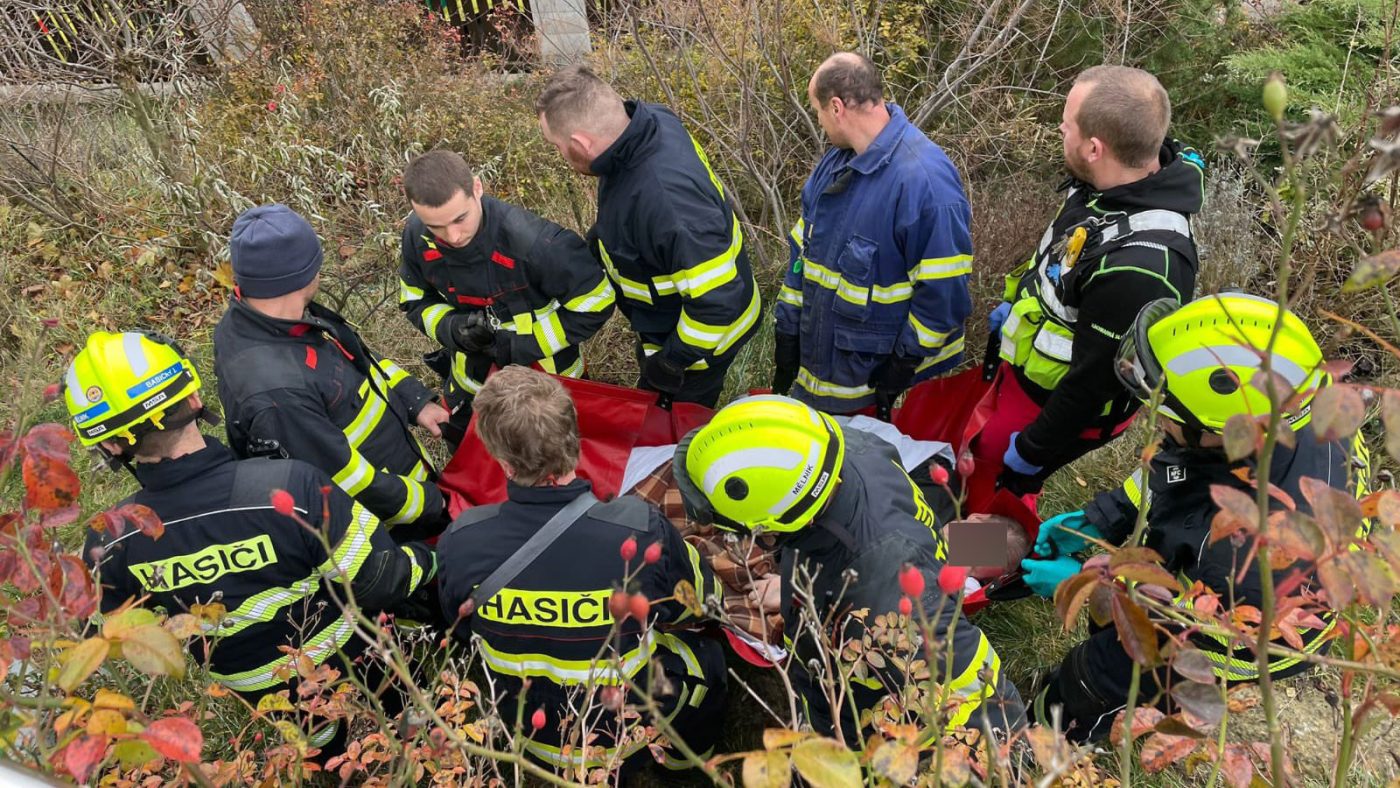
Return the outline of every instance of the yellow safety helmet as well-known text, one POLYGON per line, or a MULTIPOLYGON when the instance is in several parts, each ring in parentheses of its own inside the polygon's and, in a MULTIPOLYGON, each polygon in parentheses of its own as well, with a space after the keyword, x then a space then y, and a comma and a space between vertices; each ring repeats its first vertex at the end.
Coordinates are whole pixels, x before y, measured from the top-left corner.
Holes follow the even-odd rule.
POLYGON ((106 440, 124 440, 133 446, 144 433, 173 426, 165 423, 164 413, 199 390, 200 380, 194 366, 173 340, 156 334, 135 332, 114 333, 96 332, 90 336, 69 367, 65 376, 64 399, 80 443, 88 448, 106 440))
MULTIPOLYGON (((1172 298, 1155 301, 1144 306, 1120 346, 1115 369, 1122 384, 1146 402, 1160 385, 1164 390, 1159 413, 1190 428, 1219 433, 1231 416, 1238 414, 1264 415, 1270 412, 1269 398, 1253 381, 1280 315, 1277 302, 1252 295, 1228 293, 1203 297, 1180 307, 1172 298)), ((1324 354, 1305 324, 1290 311, 1284 311, 1271 355, 1270 369, 1292 388, 1288 411, 1284 415, 1292 429, 1299 430, 1310 421, 1310 404, 1317 392, 1331 380, 1321 368, 1324 354)))
POLYGON ((774 532, 793 532, 809 524, 822 510, 837 484, 845 448, 841 427, 829 416, 786 396, 766 395, 743 398, 721 409, 708 424, 690 433, 677 448, 674 472, 691 518, 731 529, 761 529, 774 532))

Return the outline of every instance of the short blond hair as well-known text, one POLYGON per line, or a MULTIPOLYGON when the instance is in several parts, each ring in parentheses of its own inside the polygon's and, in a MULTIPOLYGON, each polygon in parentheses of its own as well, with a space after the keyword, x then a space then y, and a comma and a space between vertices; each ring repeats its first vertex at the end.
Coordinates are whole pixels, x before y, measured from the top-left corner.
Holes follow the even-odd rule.
POLYGON ((574 403, 562 385, 550 376, 523 366, 509 366, 492 374, 474 398, 473 405, 477 421, 477 429, 488 452, 499 461, 509 464, 514 472, 513 482, 531 487, 548 478, 564 476, 576 469, 579 453, 579 428, 574 403))
POLYGON ((581 64, 563 68, 550 77, 536 102, 536 113, 543 116, 551 132, 557 136, 565 137, 580 128, 595 130, 599 122, 626 119, 626 112, 622 96, 587 66, 581 64))
POLYGON ((1076 121, 1082 138, 1097 137, 1105 143, 1121 164, 1131 167, 1146 167, 1156 160, 1171 123, 1171 108, 1169 96, 1155 76, 1141 69, 1115 65, 1102 65, 1088 68, 1078 76, 1074 84, 1086 84, 1090 89, 1079 109, 1076 121))

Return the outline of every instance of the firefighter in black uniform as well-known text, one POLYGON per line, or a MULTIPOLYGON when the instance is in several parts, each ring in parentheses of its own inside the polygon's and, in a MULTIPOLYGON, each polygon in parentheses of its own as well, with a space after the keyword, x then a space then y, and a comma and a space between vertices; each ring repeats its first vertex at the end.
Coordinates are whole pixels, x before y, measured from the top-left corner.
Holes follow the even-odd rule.
POLYGON ((711 747, 718 735, 726 692, 724 653, 718 641, 672 628, 692 617, 673 597, 679 580, 693 585, 701 602, 722 594, 709 566, 657 509, 634 497, 623 497, 604 504, 593 501, 589 483, 574 476, 580 444, 574 403, 557 380, 518 365, 494 372, 475 399, 476 425, 488 450, 502 465, 509 480, 507 502, 466 510, 439 541, 442 604, 448 620, 457 620, 468 597, 566 506, 583 496, 593 504, 517 573, 504 578, 498 592, 480 601, 454 631, 460 641, 478 638, 481 658, 506 691, 496 706, 507 719, 514 719, 523 680, 529 682, 524 704, 527 721, 542 708, 544 721, 523 745, 538 760, 560 767, 638 768, 649 759, 644 741, 616 742, 617 720, 609 713, 582 721, 569 710, 588 707, 588 693, 628 680, 652 692, 671 729, 697 754, 711 747), (652 605, 641 622, 635 613, 617 622, 609 598, 622 586, 625 572, 631 577, 626 592, 665 602, 652 605), (630 540, 636 553, 629 561, 620 557, 620 549, 630 540), (587 724, 598 737, 589 746, 587 724), (606 646, 608 660, 594 661, 606 646), (651 673, 658 668, 667 681, 651 673))
POLYGON ((637 353, 641 371, 639 386, 712 407, 718 402, 730 364, 756 330, 761 309, 760 295, 748 260, 741 226, 704 152, 673 113, 660 105, 626 101, 585 66, 574 66, 553 75, 536 105, 543 135, 579 173, 598 177, 598 217, 588 237, 619 295, 619 306, 638 335, 637 353))
MULTIPOLYGON (((1148 506, 1145 545, 1164 557, 1166 569, 1190 583, 1198 581, 1220 596, 1221 606, 1261 604, 1260 566, 1254 559, 1242 577, 1239 571, 1253 554, 1253 536, 1211 542, 1212 521, 1219 508, 1210 490, 1219 484, 1254 497, 1257 491, 1234 473, 1253 461, 1229 462, 1220 433, 1232 415, 1269 413, 1269 398, 1250 384, 1277 321, 1278 307, 1274 301, 1240 294, 1204 297, 1181 308, 1170 298, 1147 305, 1125 338, 1119 356, 1120 379, 1143 402, 1160 386, 1165 397, 1159 411, 1166 435, 1160 450, 1153 455, 1145 488, 1138 471, 1120 489, 1098 495, 1083 509, 1045 521, 1037 541, 1037 554, 1054 558, 1024 560, 1029 584, 1048 597, 1061 581, 1078 573, 1081 563, 1070 555, 1087 545, 1081 534, 1121 545, 1132 535, 1140 506, 1148 506)), ((1309 499, 1299 486, 1308 477, 1361 497, 1367 493, 1368 454, 1359 436, 1349 447, 1341 442, 1320 442, 1309 424, 1311 399, 1329 378, 1321 369, 1322 353, 1304 323, 1287 311, 1274 342, 1271 369, 1299 395, 1284 421, 1296 434, 1291 447, 1279 442, 1272 457, 1270 482, 1293 499, 1301 513, 1310 514, 1309 499)), ((1036 717, 1044 723, 1053 705, 1064 706, 1063 723, 1071 740, 1084 741, 1107 737, 1117 711, 1126 704, 1133 664, 1113 627, 1091 628, 1090 638, 1072 648, 1034 703, 1036 717)), ((1251 645, 1198 633, 1192 639, 1211 662, 1218 678, 1231 683, 1258 680, 1258 662, 1251 645)), ((1318 625, 1298 629, 1304 652, 1324 652, 1336 625, 1331 611, 1308 608, 1318 625)), ((1143 672, 1141 698, 1166 704, 1169 670, 1143 672)), ((1311 664, 1296 656, 1278 656, 1270 660, 1270 676, 1281 678, 1305 671, 1311 664)), ((1310 563, 1300 560, 1274 571, 1276 584, 1300 570, 1311 572, 1310 563)), ((1271 496, 1271 508, 1283 512, 1284 504, 1271 496)))
POLYGON ((248 210, 236 220, 229 246, 237 290, 214 335, 215 366, 231 447, 242 457, 275 452, 311 463, 331 475, 336 483, 392 529, 398 540, 439 534, 449 518, 442 493, 434 483, 435 469, 409 427, 416 423, 437 436, 449 416, 427 387, 389 360, 376 356, 340 315, 316 302, 322 246, 308 222, 283 205, 269 205, 248 210))
MULTIPOLYGON (((823 624, 844 626, 843 639, 860 636, 861 621, 898 610, 902 593, 896 576, 902 566, 916 567, 926 579, 923 606, 928 612, 935 637, 952 637, 953 665, 934 665, 950 698, 958 698, 947 726, 981 728, 984 722, 996 730, 1011 731, 1025 724, 1025 713, 1018 691, 1002 673, 1000 658, 981 631, 963 619, 956 599, 942 594, 935 579, 944 564, 946 550, 933 513, 911 479, 902 471, 895 447, 877 437, 856 431, 844 431, 832 418, 788 397, 768 395, 744 398, 720 410, 710 423, 688 434, 675 451, 676 478, 691 519, 725 528, 770 532, 779 539, 781 586, 780 607, 792 657, 788 663, 814 728, 829 734, 835 725, 824 692, 805 666, 815 654, 810 627, 802 627, 795 579, 800 564, 812 573, 812 601, 823 624), (869 612, 864 618, 845 614, 863 609, 869 612)), ((879 671, 869 682, 853 686, 855 704, 861 711, 875 709, 886 695, 898 694, 903 678, 899 671, 879 671)), ((861 727, 843 706, 842 732, 851 742, 863 740, 861 727)))
MULTIPOLYGON (((174 613, 217 599, 228 613, 205 633, 218 644, 208 656, 211 676, 254 703, 263 695, 286 686, 284 672, 291 658, 278 647, 292 645, 319 665, 341 651, 351 658, 363 650, 338 602, 351 598, 364 611, 398 609, 434 578, 436 557, 423 543, 395 544, 374 514, 333 486, 325 473, 300 461, 264 459, 238 460, 222 443, 201 434, 195 421, 205 415, 195 366, 168 339, 143 333, 93 333, 65 373, 65 401, 81 444, 99 449, 113 464, 125 464, 139 480, 142 489, 123 502, 147 506, 167 525, 159 540, 132 529, 121 535, 89 531, 84 554, 100 580, 102 612, 109 613, 131 600, 150 595, 149 605, 174 613), (272 494, 277 489, 289 494, 297 515, 325 537, 325 541, 273 507, 272 494)), ((311 744, 332 755, 346 736, 332 723, 313 733, 311 744)))
POLYGON ((579 345, 600 330, 613 311, 614 292, 608 279, 580 236, 528 211, 483 195, 482 183, 460 154, 437 149, 412 160, 403 174, 403 188, 413 210, 402 234, 399 303, 412 325, 444 348, 433 365, 443 376, 452 417, 446 438, 458 444, 471 415, 470 401, 492 366, 533 365, 546 372, 579 378, 584 370, 579 345))

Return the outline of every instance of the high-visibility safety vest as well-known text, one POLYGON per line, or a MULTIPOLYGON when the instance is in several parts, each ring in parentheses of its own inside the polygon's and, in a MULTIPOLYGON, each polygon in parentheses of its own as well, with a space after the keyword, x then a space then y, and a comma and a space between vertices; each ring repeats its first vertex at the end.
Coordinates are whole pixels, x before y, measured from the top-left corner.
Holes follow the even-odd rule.
MULTIPOLYGON (((1248 545, 1235 547, 1228 539, 1209 544, 1211 523, 1218 508, 1209 492, 1215 484, 1254 494, 1251 488, 1232 474, 1232 467, 1221 450, 1194 450, 1166 443, 1154 456, 1144 485, 1141 469, 1129 476, 1120 489, 1097 496, 1083 511, 1110 543, 1122 544, 1132 532, 1140 506, 1148 506, 1148 526, 1145 545, 1162 555, 1167 569, 1192 581, 1198 580, 1223 597, 1232 583, 1236 604, 1259 605, 1260 578, 1257 560, 1241 580, 1238 576, 1238 563, 1251 551, 1248 545)), ((1302 478, 1321 479, 1362 499, 1370 492, 1370 452, 1359 434, 1348 445, 1341 442, 1318 443, 1309 425, 1296 433, 1296 449, 1278 446, 1271 469, 1271 483, 1292 497, 1303 514, 1309 513, 1309 502, 1299 489, 1302 478)), ((1252 681, 1260 677, 1252 642, 1247 643, 1200 631, 1192 636, 1211 663, 1216 674, 1229 681, 1252 681)), ((1336 623, 1331 610, 1320 614, 1324 627, 1299 627, 1304 655, 1325 650, 1336 623)), ((1269 660, 1269 672, 1277 678, 1304 671, 1309 664, 1303 657, 1279 655, 1269 660)), ((1303 562, 1275 571, 1275 582, 1281 582, 1303 562)), ((1357 534, 1360 539, 1368 535, 1371 521, 1361 520, 1357 534)), ((1185 597, 1179 603, 1188 607, 1185 597)))
MULTIPOLYGON (((1111 270, 1109 257, 1120 248, 1141 247, 1162 251, 1163 255, 1137 258, 1131 273, 1167 280, 1169 262, 1168 249, 1187 257, 1194 267, 1197 257, 1189 217, 1167 209, 1149 209, 1132 213, 1099 211, 1088 204, 1094 212, 1084 219, 1062 227, 1059 218, 1044 232, 1033 257, 1007 277, 1004 299, 1013 306, 1001 329, 1000 357, 1021 371, 1034 385, 1052 391, 1068 371, 1079 314, 1072 295, 1075 285, 1111 270)), ((1065 204, 1070 205, 1080 193, 1077 185, 1066 194, 1065 204)))

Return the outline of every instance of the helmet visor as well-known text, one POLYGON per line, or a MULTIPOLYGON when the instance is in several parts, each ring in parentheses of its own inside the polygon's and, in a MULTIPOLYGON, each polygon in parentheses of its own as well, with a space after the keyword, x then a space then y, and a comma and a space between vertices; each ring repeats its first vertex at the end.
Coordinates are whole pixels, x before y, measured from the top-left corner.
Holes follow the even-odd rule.
POLYGON ((1144 401, 1151 400, 1153 393, 1164 381, 1163 371, 1148 341, 1148 331, 1155 324, 1178 309, 1178 303, 1171 299, 1160 299, 1149 303, 1140 311, 1132 326, 1121 341, 1115 360, 1114 372, 1121 384, 1135 396, 1144 401))

